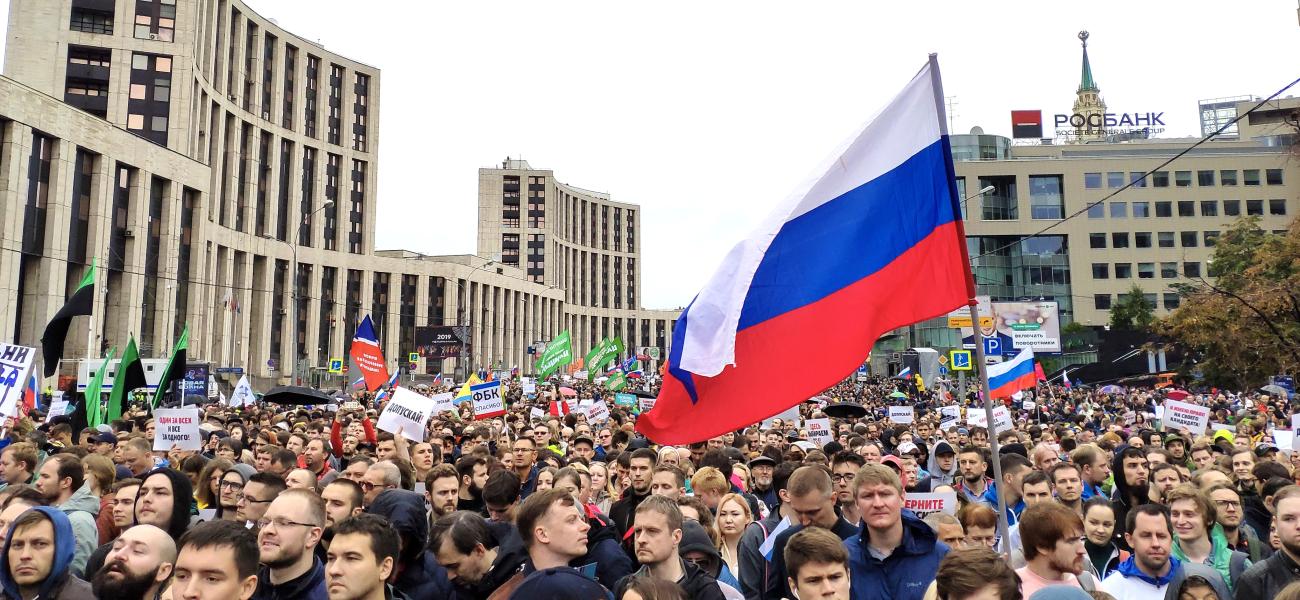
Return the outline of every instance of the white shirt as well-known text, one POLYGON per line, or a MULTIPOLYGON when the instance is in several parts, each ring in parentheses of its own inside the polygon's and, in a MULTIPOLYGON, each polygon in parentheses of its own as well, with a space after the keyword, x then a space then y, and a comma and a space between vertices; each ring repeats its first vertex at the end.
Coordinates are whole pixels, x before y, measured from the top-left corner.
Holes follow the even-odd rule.
POLYGON ((1136 577, 1126 577, 1118 571, 1114 571, 1101 582, 1100 589, 1112 595, 1118 600, 1163 600, 1168 584, 1157 586, 1136 577))

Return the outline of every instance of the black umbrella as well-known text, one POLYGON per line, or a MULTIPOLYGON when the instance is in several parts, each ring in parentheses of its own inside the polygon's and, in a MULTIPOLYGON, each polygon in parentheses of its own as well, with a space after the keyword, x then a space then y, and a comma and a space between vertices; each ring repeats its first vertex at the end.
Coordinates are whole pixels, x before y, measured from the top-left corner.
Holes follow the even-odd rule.
POLYGON ((334 398, 319 390, 298 386, 278 386, 267 392, 261 399, 265 402, 286 405, 324 405, 334 403, 334 398))
POLYGON ((827 416, 837 418, 859 418, 864 417, 868 414, 866 408, 859 404, 851 403, 838 403, 825 406, 822 410, 827 416))

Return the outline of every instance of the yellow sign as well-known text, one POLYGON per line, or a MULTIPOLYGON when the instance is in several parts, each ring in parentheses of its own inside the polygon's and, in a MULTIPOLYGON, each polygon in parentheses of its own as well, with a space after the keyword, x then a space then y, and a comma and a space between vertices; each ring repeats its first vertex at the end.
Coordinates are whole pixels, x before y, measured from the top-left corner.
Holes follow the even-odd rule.
MULTIPOLYGON (((948 316, 948 328, 972 328, 972 322, 968 313, 967 315, 959 316, 952 315, 948 316)), ((994 325, 994 320, 992 316, 988 316, 980 315, 980 327, 983 329, 991 329, 994 325)))
POLYGON ((330 359, 328 372, 332 374, 343 374, 343 361, 340 359, 330 359))
POLYGON ((419 359, 419 354, 413 352, 408 354, 408 362, 413 363, 417 363, 419 359))
POLYGON ((969 350, 951 350, 950 355, 951 369, 955 371, 969 371, 973 370, 972 363, 972 352, 969 350))

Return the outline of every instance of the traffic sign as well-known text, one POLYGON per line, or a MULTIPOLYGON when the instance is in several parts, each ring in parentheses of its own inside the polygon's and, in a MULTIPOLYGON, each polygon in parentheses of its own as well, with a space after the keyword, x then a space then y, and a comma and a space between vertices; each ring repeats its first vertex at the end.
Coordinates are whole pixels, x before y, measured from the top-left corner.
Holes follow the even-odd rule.
POLYGON ((952 350, 950 352, 952 367, 953 371, 968 371, 972 370, 972 352, 968 350, 952 350))
POLYGON ((938 358, 938 363, 942 366, 947 366, 949 360, 946 355, 941 354, 938 358))
POLYGON ((412 353, 408 353, 408 362, 413 364, 419 362, 419 354, 414 352, 410 352, 412 353))
POLYGON ((938 370, 939 375, 944 376, 948 374, 948 368, 945 366, 941 365, 938 370))
POLYGON ((983 337, 984 353, 987 356, 1001 356, 1002 352, 1002 340, 998 337, 983 337))
POLYGON ((343 371, 343 363, 342 359, 330 359, 328 372, 332 374, 341 374, 343 371))

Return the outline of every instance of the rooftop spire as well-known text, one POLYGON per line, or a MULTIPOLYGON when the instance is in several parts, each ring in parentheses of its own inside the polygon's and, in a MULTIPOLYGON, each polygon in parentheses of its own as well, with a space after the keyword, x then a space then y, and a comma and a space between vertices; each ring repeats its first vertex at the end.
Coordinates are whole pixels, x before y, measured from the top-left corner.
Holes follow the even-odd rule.
POLYGON ((1083 49, 1081 82, 1078 91, 1099 91, 1093 78, 1087 51, 1087 41, 1089 37, 1089 33, 1086 30, 1079 32, 1078 37, 1082 44, 1083 49))

